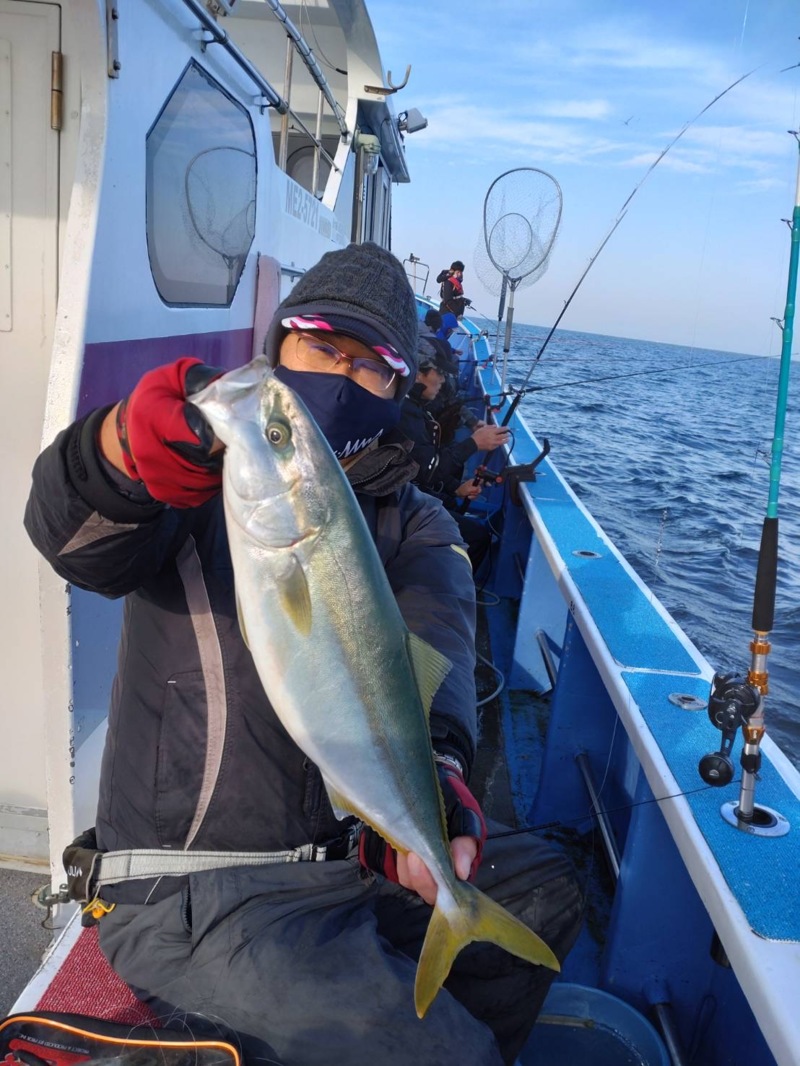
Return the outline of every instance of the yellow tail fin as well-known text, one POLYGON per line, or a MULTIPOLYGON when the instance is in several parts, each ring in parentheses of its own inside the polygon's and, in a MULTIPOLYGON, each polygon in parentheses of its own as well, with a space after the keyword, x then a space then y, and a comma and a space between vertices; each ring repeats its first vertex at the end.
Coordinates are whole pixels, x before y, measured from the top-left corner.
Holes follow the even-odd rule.
POLYGON ((467 882, 459 882, 451 887, 457 906, 443 910, 437 905, 434 909, 422 948, 415 981, 415 1006, 418 1017, 422 1018, 445 981, 455 958, 464 947, 475 941, 490 942, 533 964, 546 966, 556 971, 560 970, 559 961, 548 946, 540 937, 498 904, 467 882))

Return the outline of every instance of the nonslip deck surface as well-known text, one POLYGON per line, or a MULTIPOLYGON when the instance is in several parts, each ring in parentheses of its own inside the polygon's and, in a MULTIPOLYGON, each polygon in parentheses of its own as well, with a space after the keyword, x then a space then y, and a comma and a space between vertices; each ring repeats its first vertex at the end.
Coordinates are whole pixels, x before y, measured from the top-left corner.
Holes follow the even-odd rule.
POLYGON ((686 797, 699 828, 753 930, 766 939, 800 941, 800 801, 764 756, 756 790, 756 802, 776 810, 793 826, 785 837, 762 837, 736 828, 724 820, 719 810, 724 802, 738 800, 742 738, 738 735, 733 752, 735 782, 724 789, 705 786, 697 770, 700 757, 720 747, 721 735, 711 724, 704 709, 689 712, 669 699, 671 695, 692 695, 705 705, 709 695, 709 683, 673 627, 657 607, 650 591, 632 577, 580 509, 554 477, 545 488, 536 488, 536 507, 573 583, 618 670, 621 684, 616 699, 624 698, 642 714, 657 747, 686 797))

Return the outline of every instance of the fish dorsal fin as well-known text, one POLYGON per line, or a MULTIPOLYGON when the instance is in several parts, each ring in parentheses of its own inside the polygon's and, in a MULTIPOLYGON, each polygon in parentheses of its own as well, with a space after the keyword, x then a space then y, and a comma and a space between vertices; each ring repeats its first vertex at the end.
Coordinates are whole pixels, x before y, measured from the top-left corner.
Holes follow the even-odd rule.
POLYGON ((448 659, 429 644, 413 633, 409 632, 407 642, 410 656, 421 699, 426 715, 429 715, 433 697, 453 665, 448 659))
POLYGON ((237 616, 240 631, 245 645, 250 651, 250 646, 248 638, 239 595, 237 592, 235 596, 237 616))
POLYGON ((293 554, 284 574, 283 572, 278 579, 277 583, 280 605, 301 635, 306 636, 310 633, 312 621, 312 608, 309 587, 302 565, 293 554))

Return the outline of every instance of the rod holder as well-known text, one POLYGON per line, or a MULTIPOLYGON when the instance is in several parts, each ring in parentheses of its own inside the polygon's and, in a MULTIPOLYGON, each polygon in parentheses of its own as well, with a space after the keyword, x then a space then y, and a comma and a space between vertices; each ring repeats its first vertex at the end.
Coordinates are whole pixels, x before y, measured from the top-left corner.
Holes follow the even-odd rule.
POLYGON ((790 827, 788 820, 779 812, 771 808, 761 805, 753 805, 752 810, 748 817, 742 817, 742 813, 739 803, 730 800, 721 806, 720 812, 724 820, 732 826, 742 831, 756 836, 767 837, 781 837, 789 833, 790 827))

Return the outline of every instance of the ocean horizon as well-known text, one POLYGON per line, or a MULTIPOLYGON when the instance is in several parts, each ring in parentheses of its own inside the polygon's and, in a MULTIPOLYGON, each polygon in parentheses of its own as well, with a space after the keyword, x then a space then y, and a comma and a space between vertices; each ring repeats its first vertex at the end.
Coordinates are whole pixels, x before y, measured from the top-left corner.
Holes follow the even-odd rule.
MULTIPOLYGON (((558 329, 532 373, 520 408, 535 435, 550 439, 552 461, 630 563, 717 671, 745 675, 750 665, 751 620, 758 548, 767 504, 779 366, 776 356, 732 352, 558 329)), ((796 359, 792 367, 778 506, 779 532, 778 584, 768 666, 770 689, 765 706, 768 733, 800 769, 800 726, 796 712, 800 675, 800 379, 796 359)), ((508 385, 520 385, 550 328, 515 323, 507 368, 508 385)), ((503 359, 501 334, 497 363, 503 359)))

